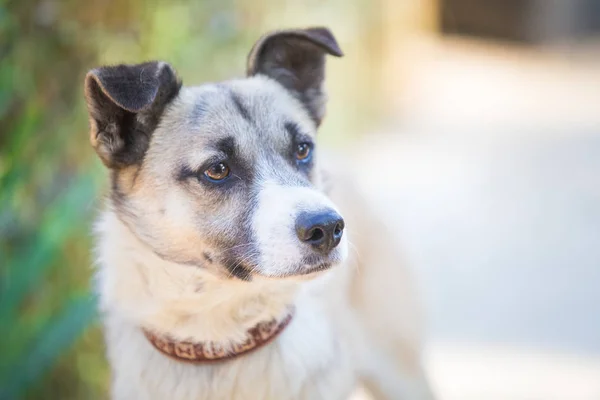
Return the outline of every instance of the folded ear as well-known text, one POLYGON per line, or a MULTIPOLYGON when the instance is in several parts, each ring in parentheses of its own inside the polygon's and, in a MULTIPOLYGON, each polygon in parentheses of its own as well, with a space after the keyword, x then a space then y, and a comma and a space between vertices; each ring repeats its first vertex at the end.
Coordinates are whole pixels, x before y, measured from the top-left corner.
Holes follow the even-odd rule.
POLYGON ((110 168, 119 168, 140 163, 148 147, 151 136, 158 123, 166 105, 176 96, 181 86, 175 72, 171 66, 162 62, 148 62, 143 64, 100 67, 87 73, 85 80, 85 92, 90 120, 90 138, 92 145, 105 165, 110 168))
POLYGON ((277 81, 290 91, 304 104, 317 126, 320 124, 325 112, 326 95, 323 87, 325 72, 325 54, 341 57, 343 54, 333 35, 327 28, 317 27, 313 28, 277 31, 263 36, 253 47, 248 57, 247 70, 248 77, 259 74, 268 76, 277 81))

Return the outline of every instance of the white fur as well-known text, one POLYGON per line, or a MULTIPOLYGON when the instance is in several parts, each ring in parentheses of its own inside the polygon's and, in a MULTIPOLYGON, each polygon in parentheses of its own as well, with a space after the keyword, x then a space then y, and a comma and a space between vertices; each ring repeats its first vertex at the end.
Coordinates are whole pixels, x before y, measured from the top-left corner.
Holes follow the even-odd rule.
MULTIPOLYGON (((370 379, 375 388, 390 399, 431 399, 423 376, 400 367, 409 360, 398 359, 384 350, 385 344, 365 326, 365 318, 351 306, 350 294, 356 260, 340 266, 313 280, 303 281, 264 279, 250 282, 224 281, 194 267, 176 264, 160 259, 135 237, 111 210, 102 215, 97 226, 99 236, 97 285, 104 319, 108 356, 113 372, 112 399, 224 400, 245 399, 308 399, 347 399, 361 378, 370 379), (204 340, 241 339, 246 329, 259 321, 282 315, 287 304, 295 304, 296 312, 291 324, 270 344, 254 352, 230 361, 213 365, 193 365, 172 360, 155 350, 142 334, 140 327, 152 328, 180 339, 204 340)), ((395 330, 394 320, 390 320, 390 332, 395 330)), ((395 298, 402 298, 405 294, 398 293, 395 298)))
POLYGON ((325 276, 313 281, 299 282, 271 280, 253 283, 218 280, 194 267, 178 265, 161 260, 136 239, 112 212, 106 212, 97 226, 100 234, 98 284, 105 324, 109 359, 114 373, 113 398, 121 399, 345 399, 354 388, 355 372, 351 349, 335 321, 341 317, 335 315, 327 304, 331 282, 336 281, 325 276), (286 304, 295 304, 296 312, 293 321, 273 343, 246 356, 214 366, 195 366, 173 361, 156 351, 147 341, 140 330, 141 326, 155 329, 181 339, 208 340, 242 337, 245 330, 259 321, 281 315, 286 304))
MULTIPOLYGON (((253 227, 258 246, 261 250, 261 257, 258 268, 262 274, 270 276, 284 276, 293 273, 302 273, 302 269, 290 271, 290 267, 296 268, 311 267, 299 265, 302 259, 301 244, 298 240, 295 230, 295 216, 300 212, 317 212, 325 210, 337 211, 336 207, 324 194, 312 188, 283 186, 272 182, 266 182, 261 186, 257 209, 253 219, 253 227)), ((339 262, 345 259, 347 255, 347 241, 344 235, 339 245, 329 254, 330 259, 339 262)))

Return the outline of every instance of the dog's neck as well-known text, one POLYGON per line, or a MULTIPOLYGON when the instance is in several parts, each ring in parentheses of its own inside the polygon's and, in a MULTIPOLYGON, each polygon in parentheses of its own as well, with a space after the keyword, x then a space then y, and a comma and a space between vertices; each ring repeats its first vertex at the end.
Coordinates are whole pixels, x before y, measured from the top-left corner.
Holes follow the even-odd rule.
POLYGON ((137 325, 141 328, 164 334, 178 340, 207 341, 239 341, 245 338, 249 329, 264 321, 280 318, 288 313, 302 287, 300 282, 271 280, 256 280, 245 282, 233 279, 225 280, 201 268, 164 261, 136 237, 124 223, 111 211, 106 211, 97 225, 98 243, 98 287, 102 310, 137 325))

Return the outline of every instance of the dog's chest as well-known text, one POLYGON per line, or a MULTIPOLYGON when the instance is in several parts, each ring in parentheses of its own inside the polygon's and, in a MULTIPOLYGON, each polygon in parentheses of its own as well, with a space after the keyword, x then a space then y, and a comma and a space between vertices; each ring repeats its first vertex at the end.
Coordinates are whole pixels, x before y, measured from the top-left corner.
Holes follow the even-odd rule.
POLYGON ((346 399, 351 392, 355 381, 349 346, 343 335, 337 331, 325 311, 308 302, 299 307, 293 320, 288 327, 273 343, 250 354, 231 361, 210 365, 190 365, 169 359, 156 351, 134 327, 128 332, 123 331, 124 325, 114 327, 118 332, 107 326, 107 334, 111 336, 109 352, 115 375, 113 388, 115 399, 158 399, 181 400, 225 399, 229 400, 262 399, 311 399, 346 399))

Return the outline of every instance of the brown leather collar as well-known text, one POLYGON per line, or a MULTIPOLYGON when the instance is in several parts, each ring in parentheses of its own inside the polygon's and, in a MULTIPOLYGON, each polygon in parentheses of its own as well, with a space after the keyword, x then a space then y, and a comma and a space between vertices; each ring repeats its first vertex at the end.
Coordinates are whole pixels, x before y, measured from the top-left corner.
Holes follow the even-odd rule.
POLYGON ((246 340, 242 342, 237 342, 229 343, 226 347, 223 343, 215 342, 201 342, 179 341, 172 338, 166 335, 160 335, 145 329, 143 331, 146 337, 153 346, 162 353, 176 360, 193 363, 209 363, 229 360, 251 352, 269 343, 285 329, 292 319, 294 314, 295 309, 291 307, 286 315, 281 319, 273 319, 269 321, 259 323, 247 331, 246 340))

